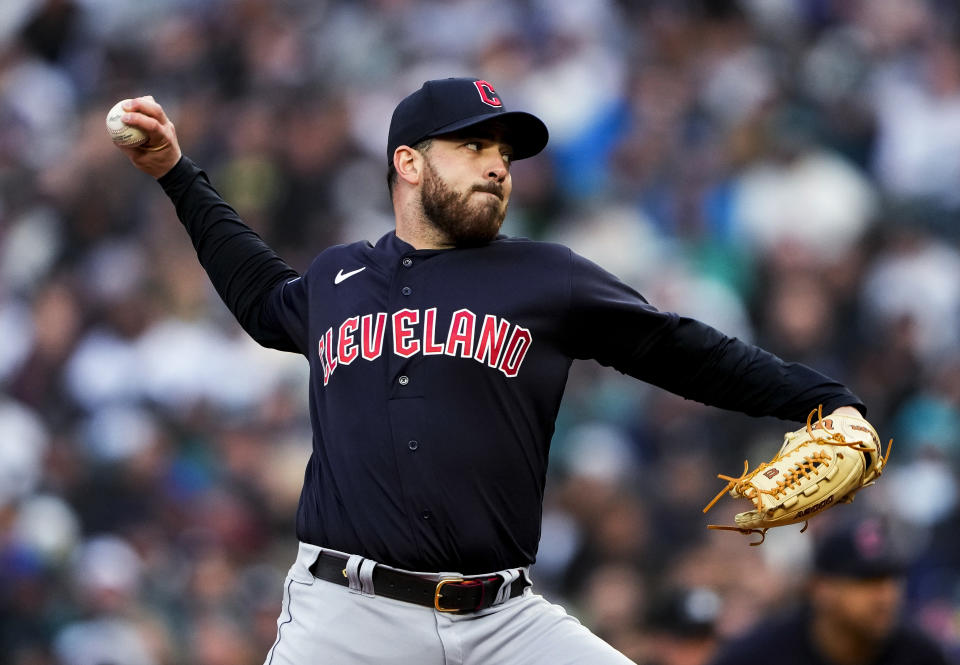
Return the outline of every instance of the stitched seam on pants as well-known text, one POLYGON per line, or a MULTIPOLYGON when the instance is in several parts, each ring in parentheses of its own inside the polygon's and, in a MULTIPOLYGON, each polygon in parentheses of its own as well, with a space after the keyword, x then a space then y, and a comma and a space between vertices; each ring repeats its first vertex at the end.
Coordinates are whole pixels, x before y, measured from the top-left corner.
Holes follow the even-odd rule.
POLYGON ((278 646, 281 640, 282 628, 285 625, 292 622, 292 600, 291 587, 294 581, 292 578, 287 585, 286 591, 287 597, 287 607, 288 619, 279 625, 277 638, 272 648, 271 648, 267 665, 271 665, 278 646))

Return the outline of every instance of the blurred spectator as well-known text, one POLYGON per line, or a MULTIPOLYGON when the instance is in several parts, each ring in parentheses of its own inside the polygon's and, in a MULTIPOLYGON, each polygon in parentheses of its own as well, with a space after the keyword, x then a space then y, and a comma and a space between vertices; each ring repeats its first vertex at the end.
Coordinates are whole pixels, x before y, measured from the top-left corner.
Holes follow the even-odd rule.
POLYGON ((795 109, 783 108, 771 113, 761 139, 769 144, 768 149, 746 168, 735 184, 733 219, 734 232, 737 238, 755 247, 755 251, 781 256, 793 254, 792 263, 802 262, 807 265, 829 267, 842 261, 855 242, 864 234, 876 211, 876 195, 869 180, 851 164, 816 143, 809 115, 795 109))
POLYGON ((894 196, 925 201, 955 211, 960 202, 955 183, 960 176, 960 53, 955 41, 934 31, 915 46, 915 57, 898 59, 876 69, 873 92, 878 124, 877 146, 875 168, 879 182, 894 196))
POLYGON ((54 650, 60 662, 66 665, 101 665, 105 663, 128 663, 132 665, 160 665, 155 653, 151 655, 148 641, 130 617, 141 584, 142 563, 134 551, 120 539, 109 536, 100 536, 83 543, 76 553, 72 562, 73 588, 85 616, 69 623, 54 638, 54 650))
POLYGON ((910 322, 914 351, 920 359, 935 364, 960 344, 960 269, 960 253, 954 244, 933 237, 917 228, 901 228, 891 234, 889 241, 875 257, 874 264, 864 277, 862 298, 871 326, 892 327, 902 320, 910 322))
POLYGON ((629 650, 634 648, 638 639, 636 627, 636 618, 643 615, 649 602, 647 585, 637 565, 628 563, 608 563, 596 567, 586 582, 582 593, 584 618, 596 634, 629 657, 633 657, 629 650))
POLYGON ((0 405, 0 507, 11 504, 28 496, 37 489, 41 482, 43 456, 48 443, 48 433, 43 425, 32 411, 12 401, 2 401, 0 405))

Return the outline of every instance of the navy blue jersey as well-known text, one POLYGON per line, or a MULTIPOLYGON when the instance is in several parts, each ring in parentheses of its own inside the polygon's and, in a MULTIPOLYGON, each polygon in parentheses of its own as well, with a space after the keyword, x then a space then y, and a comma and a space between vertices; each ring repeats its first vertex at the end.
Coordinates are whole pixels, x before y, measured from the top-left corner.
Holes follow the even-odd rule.
POLYGON ((297 275, 244 226, 193 164, 185 159, 160 181, 172 198, 214 284, 246 330, 263 345, 304 354, 310 364, 310 402, 313 442, 297 517, 299 539, 409 569, 477 573, 530 564, 536 555, 549 447, 571 360, 592 359, 691 399, 752 414, 801 420, 820 403, 827 412, 842 405, 863 405, 842 385, 804 366, 783 361, 693 319, 658 311, 617 278, 562 245, 501 237, 480 247, 419 251, 389 232, 374 245, 364 242, 332 247, 320 253, 303 275, 297 275))

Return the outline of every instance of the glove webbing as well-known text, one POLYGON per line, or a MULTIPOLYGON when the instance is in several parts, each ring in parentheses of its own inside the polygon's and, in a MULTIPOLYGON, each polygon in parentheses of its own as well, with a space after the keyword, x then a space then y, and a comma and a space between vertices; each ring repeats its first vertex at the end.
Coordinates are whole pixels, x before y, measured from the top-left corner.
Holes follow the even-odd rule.
MULTIPOLYGON (((751 482, 756 475, 784 458, 781 450, 771 461, 760 463, 754 471, 749 471, 749 462, 745 459, 743 475, 736 478, 718 473, 718 478, 729 482, 707 505, 702 512, 706 513, 727 493, 733 490, 743 497, 751 500, 758 512, 763 512, 761 493, 777 497, 795 486, 801 477, 807 478, 821 466, 828 466, 833 458, 823 451, 816 451, 811 455, 806 456, 784 475, 783 479, 777 482, 777 486, 768 490, 761 489, 751 482)), ((829 436, 817 438, 814 433, 814 429, 822 426, 822 404, 808 414, 806 425, 806 430, 810 439, 789 450, 790 454, 803 447, 815 443, 843 447, 848 447, 861 452, 873 452, 874 448, 862 441, 846 441, 844 436, 838 432, 831 432, 829 436), (817 422, 812 423, 813 414, 817 414, 817 422)), ((750 544, 754 546, 764 543, 766 531, 771 527, 759 528, 751 528, 722 525, 707 525, 711 529, 737 531, 746 535, 753 533, 760 533, 761 539, 750 544)), ((850 502, 857 491, 873 483, 881 474, 888 460, 892 447, 892 438, 886 452, 880 463, 880 467, 872 481, 853 490, 839 500, 842 502, 850 502)), ((800 532, 805 532, 809 523, 807 519, 800 532)))

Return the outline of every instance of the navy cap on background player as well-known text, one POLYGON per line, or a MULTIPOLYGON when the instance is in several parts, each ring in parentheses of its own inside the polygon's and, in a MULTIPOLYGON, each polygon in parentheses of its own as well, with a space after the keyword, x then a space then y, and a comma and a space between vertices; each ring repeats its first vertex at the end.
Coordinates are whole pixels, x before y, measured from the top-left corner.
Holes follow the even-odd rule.
POLYGON ((822 575, 858 579, 870 579, 901 576, 906 573, 908 565, 907 559, 890 537, 887 527, 881 520, 874 518, 859 521, 852 524, 842 524, 827 534, 816 547, 814 561, 814 570, 822 575))
POLYGON ((521 111, 507 111, 500 96, 489 82, 472 78, 448 78, 428 81, 419 89, 402 100, 394 111, 389 128, 387 159, 392 162, 395 149, 402 145, 413 146, 423 140, 467 128, 495 118, 505 126, 507 133, 505 139, 513 149, 512 160, 522 159, 536 155, 547 145, 548 131, 544 123, 534 115, 521 111))

